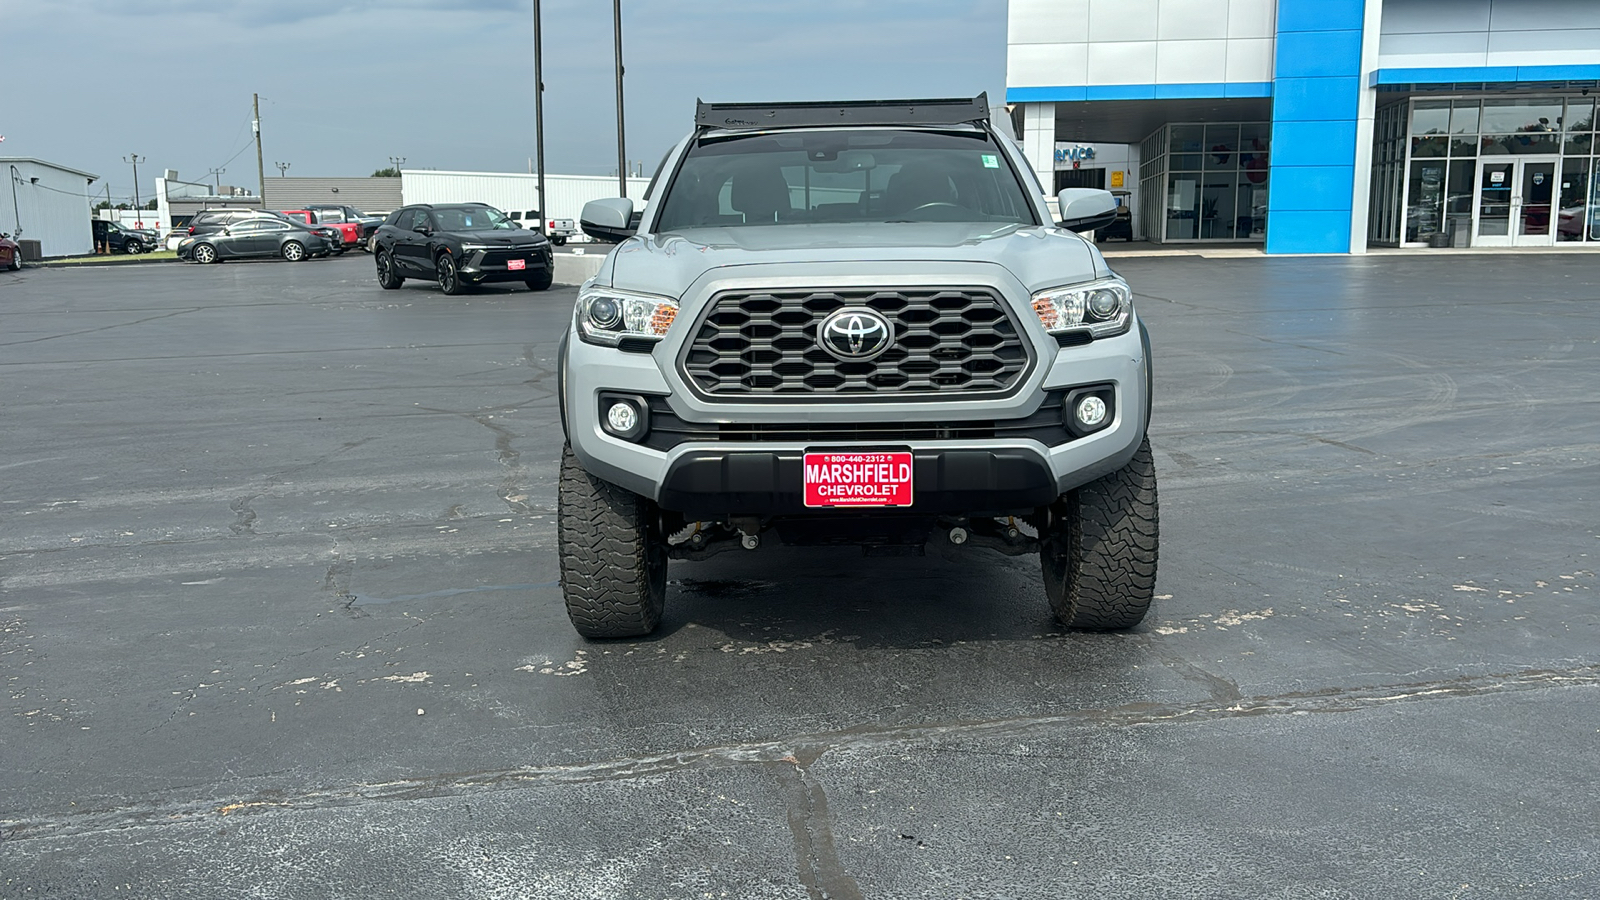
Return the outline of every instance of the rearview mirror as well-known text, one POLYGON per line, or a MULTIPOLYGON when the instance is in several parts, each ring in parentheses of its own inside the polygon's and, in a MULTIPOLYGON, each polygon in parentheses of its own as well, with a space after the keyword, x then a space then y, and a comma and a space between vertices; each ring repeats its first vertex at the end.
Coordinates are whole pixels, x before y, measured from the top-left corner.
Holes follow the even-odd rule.
POLYGON ((617 243, 635 234, 636 228, 633 216, 633 202, 627 198, 610 198, 587 202, 580 213, 580 225, 585 234, 602 242, 617 243))
POLYGON ((1111 193, 1104 190, 1088 188, 1067 188, 1060 191, 1057 199, 1060 217, 1059 226, 1075 232, 1089 231, 1109 224, 1115 220, 1117 213, 1117 202, 1111 193))

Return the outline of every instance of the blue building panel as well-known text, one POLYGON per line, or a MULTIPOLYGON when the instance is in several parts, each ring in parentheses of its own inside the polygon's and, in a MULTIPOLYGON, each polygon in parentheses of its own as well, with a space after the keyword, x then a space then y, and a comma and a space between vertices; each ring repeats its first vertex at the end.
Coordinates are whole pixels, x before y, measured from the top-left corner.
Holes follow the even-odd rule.
MULTIPOLYGON (((1318 166, 1351 164, 1355 157, 1356 121, 1352 120, 1299 122, 1278 120, 1274 122, 1271 156, 1273 166, 1318 166)), ((1344 206, 1349 207, 1349 197, 1344 206)))
POLYGON ((1376 71, 1373 78, 1373 85, 1436 84, 1510 84, 1521 82, 1573 81, 1600 80, 1600 64, 1588 65, 1565 65, 1462 67, 1387 68, 1376 71))
POLYGON ((1337 30, 1339 31, 1281 33, 1276 38, 1274 79, 1288 77, 1321 77, 1360 76, 1362 31, 1337 30))
POLYGON ((1280 211, 1336 211, 1349 206, 1354 186, 1354 165, 1347 164, 1324 166, 1279 166, 1273 168, 1270 189, 1270 201, 1274 216, 1280 211))
POLYGON ((1286 33, 1299 32, 1322 32, 1336 30, 1349 30, 1360 31, 1364 26, 1365 0, 1278 0, 1277 27, 1280 40, 1286 33))
POLYGON ((1361 90, 1359 77, 1351 77, 1281 78, 1276 81, 1277 117, 1279 121, 1353 121, 1359 114, 1361 90))
POLYGON ((1283 210, 1271 212, 1269 219, 1265 251, 1270 254, 1302 253, 1307 254, 1348 253, 1350 249, 1350 211, 1315 211, 1283 210))
POLYGON ((1278 31, 1275 44, 1275 76, 1273 92, 1273 133, 1266 241, 1267 253, 1349 253, 1353 218, 1357 123, 1360 109, 1363 30, 1365 22, 1365 0, 1278 0, 1278 31))

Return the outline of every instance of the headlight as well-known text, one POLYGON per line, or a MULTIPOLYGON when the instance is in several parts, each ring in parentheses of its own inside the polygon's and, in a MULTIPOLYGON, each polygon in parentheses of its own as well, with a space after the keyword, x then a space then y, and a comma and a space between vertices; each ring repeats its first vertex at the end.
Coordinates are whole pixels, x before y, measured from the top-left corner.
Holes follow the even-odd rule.
POLYGON ((1045 330, 1053 334, 1081 332, 1094 337, 1108 337, 1127 333, 1131 324, 1131 290, 1121 278, 1112 277, 1088 283, 1046 290, 1032 295, 1032 306, 1045 330))
POLYGON ((478 243, 463 243, 461 246, 463 252, 486 251, 492 249, 489 245, 478 243))
POLYGON ((666 335, 678 311, 677 301, 673 299, 605 288, 594 287, 580 293, 577 304, 576 317, 581 337, 591 343, 615 346, 625 337, 636 337, 648 340, 658 340, 666 335))

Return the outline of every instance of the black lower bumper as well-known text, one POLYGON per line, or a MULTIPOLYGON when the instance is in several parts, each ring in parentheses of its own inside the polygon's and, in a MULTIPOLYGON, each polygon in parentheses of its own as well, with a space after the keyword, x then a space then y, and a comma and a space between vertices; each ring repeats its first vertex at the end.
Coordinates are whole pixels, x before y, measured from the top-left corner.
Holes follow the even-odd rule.
MULTIPOLYGON (((659 496, 659 506, 692 519, 739 515, 859 515, 869 510, 809 508, 804 505, 803 454, 799 451, 761 452, 700 451, 678 458, 668 471, 659 496)), ((1009 514, 1048 505, 1057 498, 1056 481, 1045 458, 1031 450, 1009 448, 990 450, 919 450, 914 453, 912 506, 881 510, 883 514, 935 515, 954 514, 1009 514)))
POLYGON ((475 268, 463 267, 457 271, 462 279, 473 284, 515 282, 528 280, 551 268, 547 261, 537 260, 530 260, 523 270, 509 270, 504 266, 475 268))

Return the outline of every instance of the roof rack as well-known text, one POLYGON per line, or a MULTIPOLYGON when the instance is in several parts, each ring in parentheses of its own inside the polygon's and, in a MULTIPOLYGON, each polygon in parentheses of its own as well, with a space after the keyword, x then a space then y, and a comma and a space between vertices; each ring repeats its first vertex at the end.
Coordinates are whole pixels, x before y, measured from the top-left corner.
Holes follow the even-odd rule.
POLYGON ((974 98, 868 101, 848 101, 832 103, 797 102, 764 104, 707 103, 697 100, 696 123, 697 127, 734 130, 839 125, 946 125, 989 121, 990 115, 986 91, 974 98))

